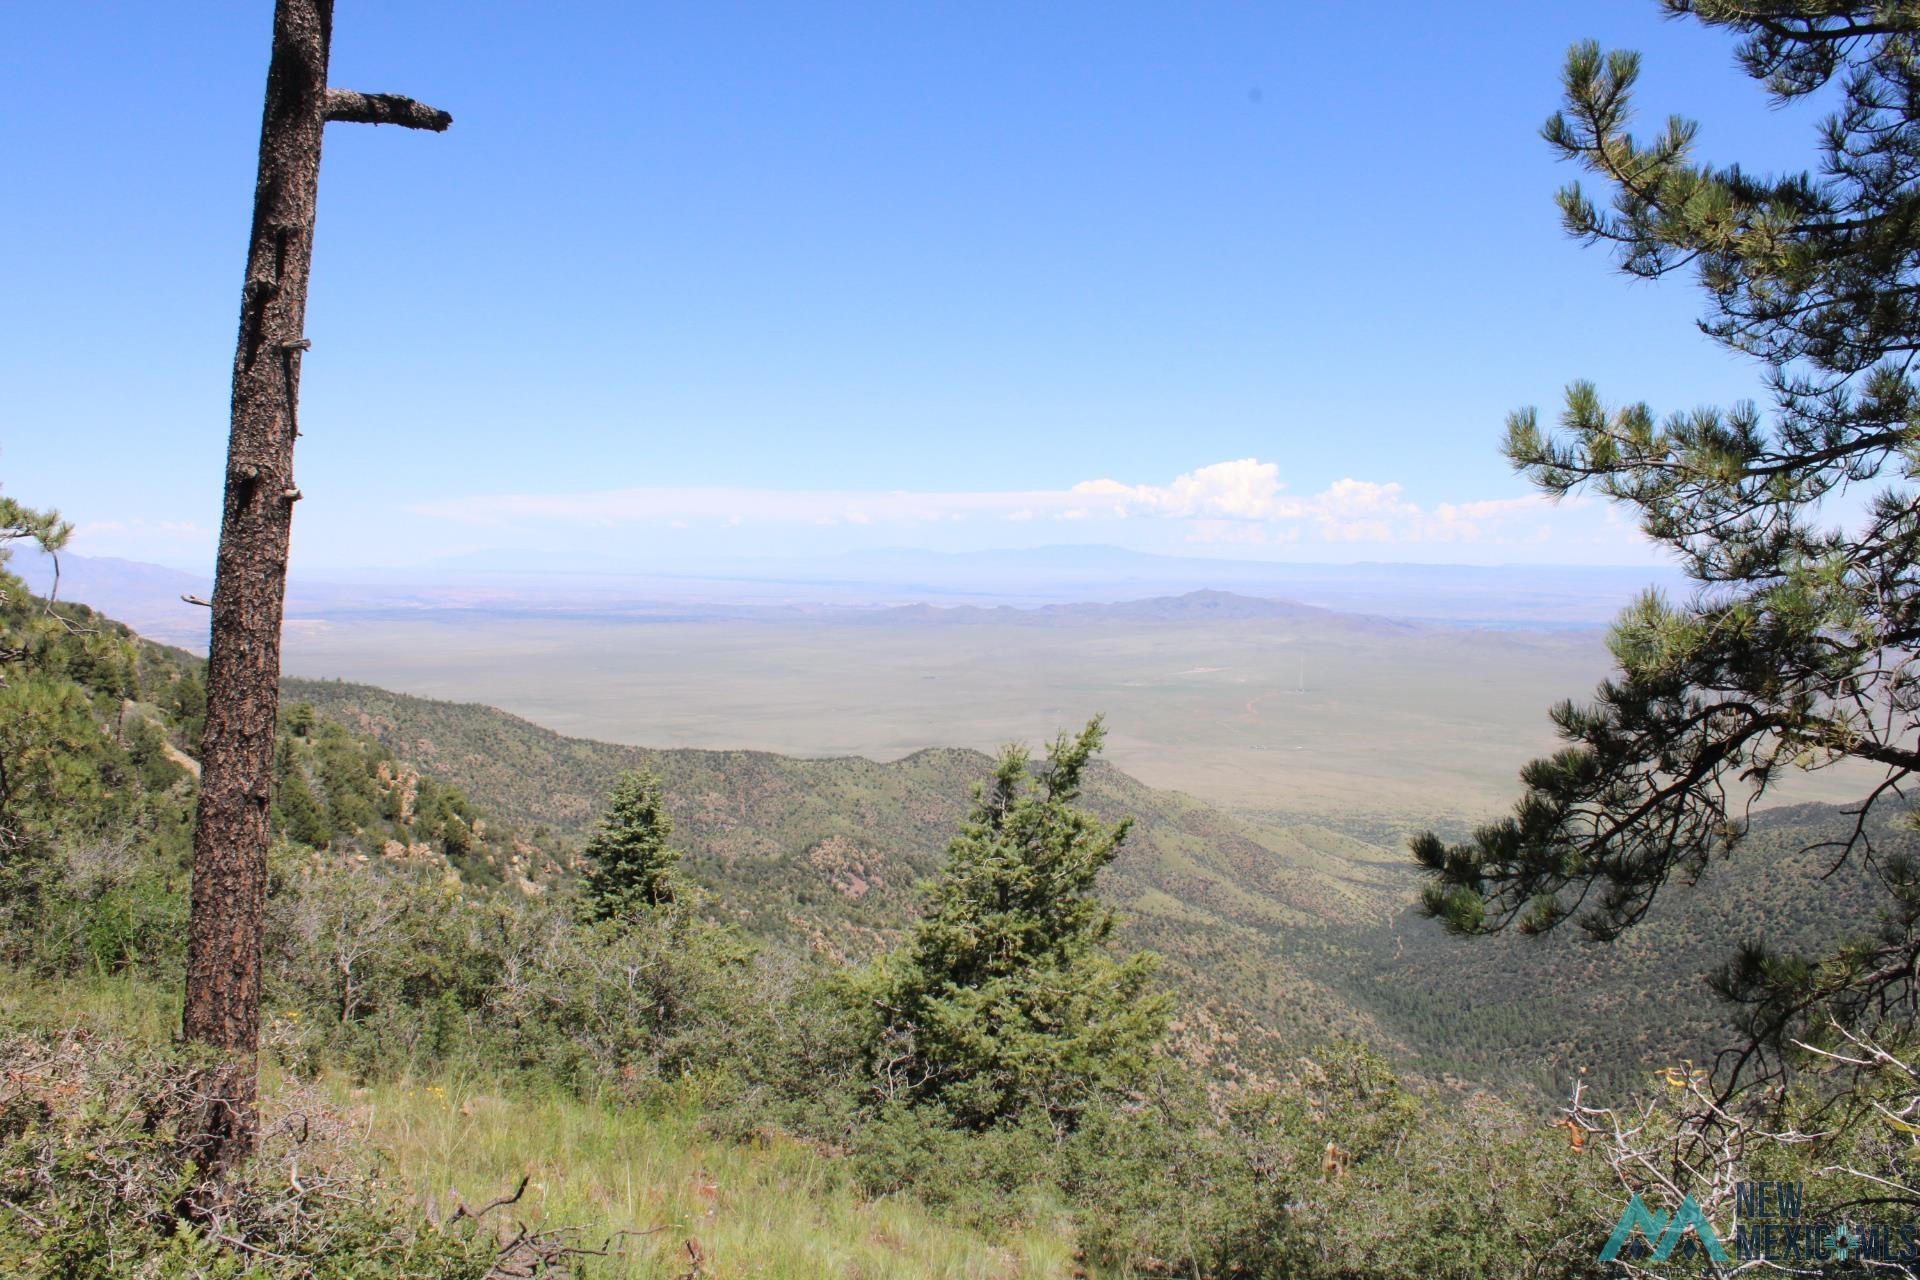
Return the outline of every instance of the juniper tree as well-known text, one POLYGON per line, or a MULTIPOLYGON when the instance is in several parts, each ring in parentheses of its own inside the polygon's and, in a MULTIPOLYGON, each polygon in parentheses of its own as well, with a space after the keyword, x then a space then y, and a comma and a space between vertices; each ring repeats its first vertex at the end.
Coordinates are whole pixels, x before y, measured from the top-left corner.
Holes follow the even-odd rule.
POLYGON ((1076 805, 1084 774, 1104 739, 1098 717, 1077 735, 1057 737, 1044 763, 1032 765, 1027 749, 1010 745, 997 757, 990 780, 975 788, 973 803, 906 945, 882 975, 885 1053, 899 1059, 891 1070, 917 1099, 941 1102, 964 1124, 982 1126, 1039 1107, 1057 1123, 1067 1123, 1096 1094, 1135 1079, 1165 1028, 1167 1000, 1148 989, 1158 958, 1144 952, 1117 959, 1107 948, 1116 915, 1093 897, 1097 877, 1122 848, 1131 819, 1108 823, 1076 805))
POLYGON ((626 919, 674 901, 676 873, 682 854, 668 845, 673 822, 665 807, 662 781, 649 770, 625 774, 617 784, 601 824, 582 851, 587 867, 584 913, 592 920, 626 919))
POLYGON ((1558 196, 1565 229, 1579 241, 1609 246, 1625 274, 1647 280, 1690 271, 1707 297, 1702 332, 1757 364, 1765 401, 1660 415, 1643 403, 1610 406, 1589 383, 1571 385, 1556 433, 1527 408, 1510 416, 1504 450, 1515 467, 1551 496, 1588 488, 1634 512, 1645 535, 1674 554, 1697 585, 1682 601, 1648 594, 1623 614, 1609 636, 1617 670, 1588 705, 1563 704, 1551 714, 1566 747, 1525 767, 1515 813, 1451 847, 1427 833, 1412 848, 1432 874, 1425 906, 1457 931, 1545 930, 1572 916, 1593 936, 1609 939, 1642 918, 1670 879, 1692 880, 1739 841, 1751 806, 1790 773, 1848 767, 1865 771, 1857 822, 1834 853, 1867 860, 1884 874, 1896 912, 1884 936, 1838 957, 1820 975, 1750 948, 1720 977, 1724 993, 1751 1003, 1755 1043, 1772 1038, 1818 1001, 1857 1010, 1867 998, 1911 992, 1920 889, 1904 859, 1877 847, 1866 809, 1880 797, 1902 795, 1920 760, 1920 695, 1912 655, 1920 639, 1920 502, 1911 486, 1920 467, 1920 400, 1911 366, 1920 349, 1920 4, 1798 0, 1664 0, 1667 12, 1736 34, 1738 63, 1781 107, 1818 95, 1835 106, 1819 127, 1817 169, 1771 177, 1698 159, 1695 123, 1676 117, 1648 138, 1628 132, 1638 56, 1579 43, 1566 58, 1563 107, 1543 128, 1549 145, 1602 181, 1603 198, 1571 183, 1558 196))

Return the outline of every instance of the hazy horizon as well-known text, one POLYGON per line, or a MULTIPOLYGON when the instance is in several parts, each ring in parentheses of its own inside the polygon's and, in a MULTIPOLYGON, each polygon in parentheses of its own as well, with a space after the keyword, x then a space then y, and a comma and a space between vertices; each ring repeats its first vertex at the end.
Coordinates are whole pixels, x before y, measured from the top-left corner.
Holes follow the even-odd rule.
MULTIPOLYGON (((788 571, 754 578, 475 570, 428 575, 398 569, 358 580, 296 575, 288 598, 283 667, 288 676, 349 680, 431 698, 496 706, 567 735, 639 745, 893 759, 929 746, 992 748, 1011 739, 1038 741, 1097 712, 1109 715, 1111 761, 1140 780, 1234 808, 1351 814, 1420 809, 1466 822, 1504 807, 1520 766, 1555 743, 1545 709, 1563 697, 1585 697, 1611 665, 1599 627, 1655 576, 1642 568, 1313 565, 1148 555, 1113 547, 935 555, 895 551, 785 560, 788 571)), ((127 562, 63 556, 63 591, 163 639, 197 648, 208 614, 179 595, 206 591, 206 578, 127 562)), ((47 564, 21 556, 30 583, 44 584, 47 564)))
MULTIPOLYGON (((764 610, 811 612, 879 610, 913 605, 1031 609, 1179 597, 1195 591, 1221 591, 1259 599, 1287 600, 1329 611, 1451 625, 1553 630, 1601 627, 1646 589, 1682 590, 1686 582, 1675 570, 1644 566, 1489 566, 1372 562, 1330 564, 1239 558, 1161 555, 1083 544, 983 552, 931 552, 898 547, 833 555, 717 559, 668 567, 626 562, 610 557, 581 565, 534 555, 478 557, 432 566, 299 570, 290 574, 288 620, 452 613, 586 618, 633 617, 690 609, 704 616, 749 616, 764 610)), ((192 644, 205 625, 205 612, 180 598, 210 592, 211 566, 198 572, 121 557, 91 557, 68 552, 62 555, 61 595, 97 606, 169 642, 192 644)), ((38 590, 52 585, 51 563, 36 552, 24 552, 15 567, 38 590)))

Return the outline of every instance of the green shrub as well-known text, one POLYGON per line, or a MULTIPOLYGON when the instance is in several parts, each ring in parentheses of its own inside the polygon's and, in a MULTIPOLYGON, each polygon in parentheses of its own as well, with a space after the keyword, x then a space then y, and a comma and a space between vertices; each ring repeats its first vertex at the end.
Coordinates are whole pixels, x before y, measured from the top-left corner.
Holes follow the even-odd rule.
POLYGON ((630 1096, 738 1069, 749 1032, 768 1016, 754 989, 752 953, 731 930, 703 920, 680 905, 666 905, 630 920, 581 926, 566 899, 470 891, 442 868, 346 863, 283 846, 276 854, 268 940, 270 1003, 288 1014, 284 1051, 306 1070, 332 1063, 367 1077, 442 1064, 529 1073, 582 1094, 609 1088, 630 1096))
POLYGON ((1117 1270, 1314 1280, 1406 1275, 1445 1280, 1504 1280, 1517 1274, 1563 1280, 1600 1275, 1595 1256, 1609 1215, 1618 1212, 1617 1180, 1603 1164, 1570 1151, 1563 1135, 1482 1098, 1455 1103, 1409 1090, 1378 1055, 1355 1044, 1333 1044, 1301 1056, 1286 1079, 1216 1104, 1171 1069, 1146 1099, 1092 1111, 1062 1150, 1062 1183, 1075 1206, 1082 1244, 1091 1259, 1117 1270))
POLYGON ((62 1036, 0 1033, 0 1059, 9 1065, 0 1085, 0 1257, 16 1280, 71 1280, 98 1275, 146 1280, 364 1280, 368 1277, 479 1280, 491 1273, 503 1245, 490 1226, 468 1218, 438 1227, 420 1217, 396 1190, 351 1152, 352 1126, 307 1094, 285 1098, 266 1126, 262 1153, 227 1184, 216 1208, 189 1221, 178 1210, 195 1177, 182 1151, 183 1126, 192 1113, 191 1062, 178 1053, 80 1032, 62 1036))
POLYGON ((876 1196, 909 1190, 917 1199, 971 1224, 1014 1225, 1038 1192, 1056 1185, 1056 1136, 1039 1114, 984 1129, 965 1129, 937 1106, 899 1101, 887 1105, 851 1133, 847 1154, 852 1171, 867 1194, 876 1196))
POLYGON ((1164 1080, 1153 1101, 1104 1106, 1089 1111, 1061 1155, 1060 1181, 1074 1206, 1081 1244, 1090 1258, 1116 1270, 1170 1271, 1179 1275, 1283 1275, 1286 1182, 1259 1160, 1242 1134, 1222 1124, 1196 1092, 1164 1080))

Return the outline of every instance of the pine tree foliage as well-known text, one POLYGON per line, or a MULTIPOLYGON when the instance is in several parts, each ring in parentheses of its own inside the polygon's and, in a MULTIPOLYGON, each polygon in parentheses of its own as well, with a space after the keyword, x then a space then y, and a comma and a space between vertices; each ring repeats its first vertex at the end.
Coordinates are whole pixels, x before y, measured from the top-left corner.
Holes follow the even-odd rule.
POLYGON ((0 493, 0 564, 6 560, 8 544, 22 540, 30 540, 49 554, 56 553, 65 546, 72 532, 71 524, 61 519, 57 511, 31 509, 0 493))
MULTIPOLYGON (((1590 489, 1632 510, 1645 534, 1678 558, 1698 585, 1685 601, 1647 595, 1620 618, 1609 640, 1618 669, 1589 705, 1561 704, 1551 715, 1567 747, 1526 767, 1516 812, 1452 847, 1428 833, 1413 852, 1433 874, 1425 905, 1457 931, 1544 930, 1573 915, 1592 935, 1608 939, 1639 920, 1671 878, 1691 879, 1740 840, 1749 807, 1790 772, 1853 767, 1871 800, 1901 792, 1920 761, 1920 693, 1912 656, 1920 639, 1920 504, 1911 485, 1920 469, 1920 399, 1911 365, 1920 348, 1920 4, 1813 0, 1664 0, 1667 11, 1737 35, 1739 64, 1782 108, 1816 96, 1834 108, 1819 125, 1817 169, 1770 178, 1698 158, 1696 124, 1676 116, 1648 138, 1628 132, 1639 58, 1584 42, 1567 56, 1564 107, 1543 128, 1549 145, 1607 186, 1605 200, 1572 183, 1558 197, 1565 227, 1574 238, 1611 247, 1623 272, 1645 280, 1691 271, 1708 299, 1701 331, 1759 366, 1768 402, 1658 416, 1644 403, 1611 408, 1591 384, 1573 383, 1554 433, 1528 408, 1510 417, 1505 450, 1513 465, 1552 497, 1590 489)), ((1914 899, 1904 861, 1876 848, 1866 821, 1836 852, 1882 867, 1897 903, 1914 899)), ((1877 960, 1850 968, 1834 990, 1857 988, 1913 937, 1912 921, 1894 923, 1877 960)), ((1752 957, 1727 984, 1755 998, 1752 957)))
POLYGON ((56 511, 33 509, 0 494, 0 860, 23 841, 31 819, 72 805, 93 779, 77 748, 92 730, 87 703, 70 684, 58 678, 69 665, 109 667, 128 658, 111 640, 91 643, 92 633, 67 621, 50 603, 34 599, 4 568, 15 542, 28 541, 56 558, 72 531, 56 511))
POLYGON ((1098 717, 1076 735, 1061 734, 1038 766, 1019 745, 1002 750, 989 780, 976 788, 972 810, 948 850, 943 872, 930 890, 920 920, 887 977, 885 1042, 896 1055, 888 1068, 914 1098, 943 1102, 962 1123, 982 1126, 1039 1108, 1056 1123, 1068 1123, 1100 1091, 1122 1088, 1139 1074, 1165 1028, 1167 1000, 1148 989, 1158 958, 1146 952, 1116 958, 1107 947, 1116 916, 1093 897, 1097 876, 1118 854, 1131 820, 1108 823, 1075 805, 1084 774, 1104 739, 1098 717))
POLYGON ((662 782, 658 776, 645 770, 625 774, 616 786, 601 824, 582 851, 588 867, 585 906, 587 917, 594 920, 630 919, 640 913, 670 903, 676 898, 676 870, 682 854, 668 844, 674 824, 665 807, 662 782))

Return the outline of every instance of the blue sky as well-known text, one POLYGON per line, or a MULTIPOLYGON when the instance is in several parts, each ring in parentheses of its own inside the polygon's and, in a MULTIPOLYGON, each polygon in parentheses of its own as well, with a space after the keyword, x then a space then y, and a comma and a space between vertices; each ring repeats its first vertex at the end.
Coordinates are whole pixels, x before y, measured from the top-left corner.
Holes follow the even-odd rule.
MULTIPOLYGON (((1644 50, 1643 121, 1677 110, 1701 118, 1703 153, 1763 168, 1806 164, 1814 117, 1776 110, 1734 69, 1726 37, 1661 19, 1655 3, 935 5, 504 3, 338 0, 333 83, 412 94, 454 113, 448 135, 332 125, 325 153, 298 465, 296 568, 417 564, 504 547, 666 566, 721 557, 902 546, 952 550, 1090 541, 1151 550, 1321 561, 1636 563, 1647 552, 1600 504, 1540 506, 1495 452, 1505 412, 1528 402, 1551 410, 1572 377, 1667 411, 1753 395, 1755 374, 1696 335, 1691 284, 1636 285, 1560 234, 1550 196, 1571 174, 1538 139, 1568 43, 1583 36, 1644 50)), ((271 3, 83 4, 12 5, 0 58, 0 481, 18 499, 58 505, 81 525, 78 550, 202 567, 217 529, 228 389, 271 3)))

